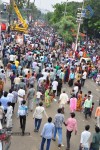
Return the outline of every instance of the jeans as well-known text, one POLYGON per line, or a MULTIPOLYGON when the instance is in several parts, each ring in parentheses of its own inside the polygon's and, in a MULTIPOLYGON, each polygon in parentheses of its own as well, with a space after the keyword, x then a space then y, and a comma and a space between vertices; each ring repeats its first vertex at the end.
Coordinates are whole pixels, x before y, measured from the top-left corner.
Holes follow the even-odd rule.
POLYGON ((26 120, 26 116, 20 116, 20 126, 22 130, 23 135, 25 131, 26 120))
POLYGON ((38 130, 39 130, 42 120, 43 119, 39 119, 35 118, 35 129, 38 130))
POLYGON ((68 131, 68 129, 66 133, 67 144, 67 148, 70 148, 70 143, 71 135, 72 131, 68 131))
POLYGON ((59 128, 55 127, 54 134, 54 139, 56 139, 56 135, 58 131, 58 144, 62 144, 62 128, 57 127, 59 128))
POLYGON ((46 140, 47 140, 46 150, 49 150, 50 148, 51 139, 46 139, 43 137, 42 140, 40 150, 44 150, 44 145, 46 140))

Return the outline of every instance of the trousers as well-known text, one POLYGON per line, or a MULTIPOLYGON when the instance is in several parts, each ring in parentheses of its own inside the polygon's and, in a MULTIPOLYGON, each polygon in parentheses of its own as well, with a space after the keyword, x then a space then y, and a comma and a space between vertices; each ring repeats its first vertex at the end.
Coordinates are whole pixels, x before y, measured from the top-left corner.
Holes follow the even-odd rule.
POLYGON ((58 131, 58 144, 62 144, 62 128, 59 128, 55 127, 54 134, 54 139, 56 139, 56 135, 58 131))
POLYGON ((47 140, 46 150, 49 150, 50 148, 51 139, 46 139, 43 137, 42 140, 40 150, 44 150, 44 145, 46 141, 47 140))
POLYGON ((26 116, 20 116, 20 126, 22 130, 22 134, 23 133, 25 132, 26 120, 26 116))
POLYGON ((67 130, 66 134, 67 144, 67 148, 70 148, 70 143, 71 135, 72 131, 67 130))
POLYGON ((39 130, 42 120, 43 119, 39 119, 35 118, 35 129, 38 130, 39 130))

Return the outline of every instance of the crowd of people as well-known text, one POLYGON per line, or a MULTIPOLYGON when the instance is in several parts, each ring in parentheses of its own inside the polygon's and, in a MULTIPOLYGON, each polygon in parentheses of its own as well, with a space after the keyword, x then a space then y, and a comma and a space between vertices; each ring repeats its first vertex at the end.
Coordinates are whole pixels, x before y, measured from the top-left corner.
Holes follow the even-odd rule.
MULTIPOLYGON (((11 33, 2 33, 0 42, 1 58, 2 62, 0 68, 0 113, 1 127, 6 125, 7 128, 12 127, 12 117, 16 106, 18 106, 17 117, 20 118, 20 126, 22 130, 22 136, 24 136, 25 132, 26 119, 27 115, 34 111, 33 116, 34 121, 35 119, 35 127, 34 132, 39 132, 39 131, 44 113, 49 122, 45 123, 41 133, 42 139, 40 147, 40 150, 44 150, 44 144, 47 139, 47 145, 46 150, 50 149, 51 140, 56 141, 56 135, 58 132, 58 148, 60 149, 62 145, 62 125, 64 124, 66 127, 66 132, 67 146, 66 150, 70 150, 70 141, 71 135, 74 130, 77 135, 77 121, 75 118, 75 113, 76 111, 84 113, 85 119, 91 118, 95 103, 93 99, 92 91, 83 92, 83 87, 85 87, 85 82, 87 78, 92 79, 96 82, 98 87, 100 86, 100 58, 97 53, 98 51, 97 46, 99 41, 93 40, 83 40, 78 43, 77 51, 74 51, 73 44, 71 45, 66 44, 62 38, 57 35, 53 28, 47 26, 45 27, 33 27, 30 31, 28 38, 23 33, 23 44, 19 44, 16 39, 19 33, 9 32, 11 33), (54 101, 59 103, 59 107, 53 121, 52 120, 53 118, 47 115, 45 108, 49 108, 54 101), (71 117, 65 121, 64 117, 66 104, 68 104, 70 109, 71 117), (5 92, 6 85, 9 80, 9 89, 5 92), (66 88, 70 88, 70 96, 67 92, 66 88), (85 61, 86 58, 90 58, 90 61, 85 61), (35 109, 33 110, 34 103, 36 103, 35 109)), ((100 101, 98 106, 95 111, 95 116, 97 120, 95 130, 92 141, 90 146, 89 142, 91 135, 90 130, 89 132, 90 126, 88 125, 85 126, 85 131, 81 132, 81 137, 79 149, 82 150, 89 150, 99 150, 100 142, 100 101)))

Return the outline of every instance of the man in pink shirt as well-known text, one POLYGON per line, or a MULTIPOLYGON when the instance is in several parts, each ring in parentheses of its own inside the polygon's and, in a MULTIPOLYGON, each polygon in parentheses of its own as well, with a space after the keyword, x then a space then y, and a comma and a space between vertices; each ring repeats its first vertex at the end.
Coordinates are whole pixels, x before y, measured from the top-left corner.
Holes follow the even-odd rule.
POLYGON ((75 132, 75 136, 77 133, 77 122, 75 118, 75 113, 71 113, 71 117, 67 119, 66 123, 65 121, 66 130, 67 128, 66 134, 67 142, 67 146, 66 150, 70 150, 70 144, 71 134, 74 130, 75 132))

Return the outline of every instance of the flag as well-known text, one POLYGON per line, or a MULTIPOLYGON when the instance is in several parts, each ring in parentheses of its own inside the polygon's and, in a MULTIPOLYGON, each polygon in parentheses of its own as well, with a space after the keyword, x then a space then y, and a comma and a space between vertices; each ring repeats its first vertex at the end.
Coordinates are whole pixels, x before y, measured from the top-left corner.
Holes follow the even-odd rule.
POLYGON ((94 12, 92 8, 90 8, 92 7, 88 5, 82 12, 84 18, 91 18, 93 16, 94 12))

